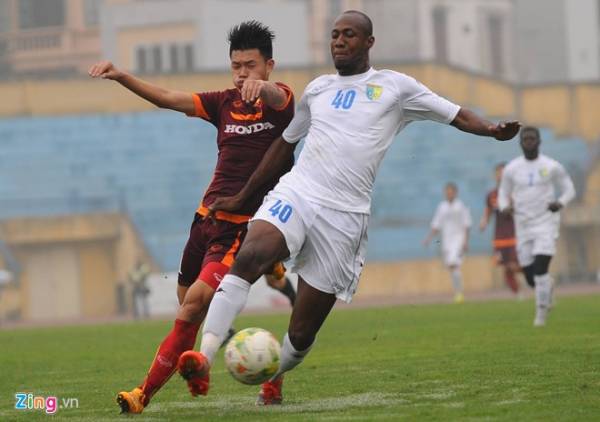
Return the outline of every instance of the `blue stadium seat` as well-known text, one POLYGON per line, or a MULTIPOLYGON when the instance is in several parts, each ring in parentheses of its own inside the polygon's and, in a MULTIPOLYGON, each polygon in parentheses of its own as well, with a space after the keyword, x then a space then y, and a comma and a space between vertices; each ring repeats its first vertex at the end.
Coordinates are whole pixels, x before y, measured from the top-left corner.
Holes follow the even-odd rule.
MULTIPOLYGON (((102 211, 122 209, 129 212, 155 257, 165 270, 176 270, 194 211, 214 169, 217 153, 214 127, 198 119, 191 119, 172 112, 155 111, 129 114, 0 119, 0 218, 22 215, 50 215, 60 213, 102 211)), ((374 190, 368 258, 372 260, 391 260, 433 256, 437 252, 423 249, 420 244, 447 180, 458 183, 462 200, 471 208, 474 221, 478 220, 483 210, 485 193, 493 186, 493 166, 500 161, 507 161, 520 154, 517 142, 500 143, 462 133, 451 127, 427 122, 411 123, 393 143, 381 167, 374 190)), ((543 152, 558 159, 568 168, 580 190, 584 187, 589 151, 585 142, 576 138, 557 139, 551 131, 543 129, 543 152)), ((472 252, 490 251, 490 232, 483 235, 473 229, 472 252)))

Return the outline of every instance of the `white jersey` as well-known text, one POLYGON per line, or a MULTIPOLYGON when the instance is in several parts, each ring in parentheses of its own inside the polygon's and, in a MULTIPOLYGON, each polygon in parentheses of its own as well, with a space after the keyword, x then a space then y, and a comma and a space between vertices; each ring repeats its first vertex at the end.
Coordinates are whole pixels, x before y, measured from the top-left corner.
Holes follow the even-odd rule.
POLYGON ((326 75, 316 78, 306 88, 298 104, 294 118, 282 135, 287 142, 294 143, 306 136, 306 141, 297 163, 288 174, 282 177, 277 187, 279 191, 291 190, 310 201, 326 207, 348 212, 369 213, 373 186, 378 168, 395 135, 411 121, 420 120, 432 120, 446 124, 453 121, 460 107, 437 95, 411 77, 391 70, 376 71, 372 68, 364 73, 350 76, 326 75))
POLYGON ((440 232, 443 249, 456 248, 462 248, 465 241, 466 231, 471 227, 472 223, 471 215, 469 210, 460 199, 455 199, 451 202, 445 200, 440 203, 437 208, 431 223, 431 228, 440 232))
POLYGON ((523 239, 533 237, 551 232, 554 236, 558 236, 559 220, 559 212, 553 213, 548 210, 548 205, 557 200, 556 187, 561 191, 558 200, 564 207, 575 197, 575 191, 572 181, 563 166, 556 161, 544 155, 540 154, 535 160, 528 160, 522 156, 514 159, 504 168, 499 190, 498 201, 500 210, 504 210, 512 204, 514 211, 516 233, 518 238, 523 239))

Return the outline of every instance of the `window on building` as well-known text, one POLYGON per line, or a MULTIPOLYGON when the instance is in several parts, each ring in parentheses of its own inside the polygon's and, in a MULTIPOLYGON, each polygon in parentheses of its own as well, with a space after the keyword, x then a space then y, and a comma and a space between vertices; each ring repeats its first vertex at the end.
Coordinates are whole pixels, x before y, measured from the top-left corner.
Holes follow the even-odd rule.
POLYGON ((435 7, 432 12, 433 27, 434 33, 434 41, 435 59, 440 62, 445 63, 448 61, 447 34, 447 10, 443 7, 435 7))
POLYGON ((177 73, 181 71, 179 50, 180 50, 179 46, 175 44, 173 44, 169 47, 170 65, 170 72, 175 73, 177 73))
POLYGON ((172 44, 169 48, 169 58, 170 66, 168 70, 173 73, 190 72, 194 71, 194 52, 192 44, 172 44))
POLYGON ((0 32, 7 32, 11 30, 11 23, 10 19, 11 15, 10 4, 10 0, 0 0, 0 32))
POLYGON ((146 49, 145 47, 137 47, 135 53, 135 69, 137 73, 143 74, 148 73, 148 67, 146 49))
POLYGON ((157 45, 152 47, 151 46, 152 67, 151 71, 153 72, 151 73, 161 73, 163 70, 162 49, 161 46, 157 45))
POLYGON ((185 71, 190 72, 194 71, 195 67, 194 52, 193 46, 192 44, 188 44, 184 46, 184 67, 185 71))
POLYGON ((135 70, 140 73, 171 73, 192 72, 194 69, 194 52, 192 43, 186 44, 172 44, 168 46, 158 45, 137 47, 135 51, 135 70))
POLYGON ((27 29, 43 27, 62 26, 65 24, 66 9, 64 0, 20 0, 18 4, 19 6, 19 26, 23 29, 27 29))
POLYGON ((502 16, 492 15, 488 18, 489 36, 490 68, 491 74, 495 76, 501 76, 505 73, 504 52, 503 23, 502 16))
POLYGON ((99 25, 101 8, 103 4, 104 0, 84 0, 84 21, 86 26, 95 26, 99 25))

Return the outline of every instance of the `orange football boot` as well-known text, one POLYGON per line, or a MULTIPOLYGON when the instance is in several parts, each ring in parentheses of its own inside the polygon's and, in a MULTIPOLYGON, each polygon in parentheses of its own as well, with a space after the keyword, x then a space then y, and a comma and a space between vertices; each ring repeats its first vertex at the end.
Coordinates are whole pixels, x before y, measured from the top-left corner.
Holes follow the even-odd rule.
POLYGON ((124 391, 117 394, 116 400, 121 409, 121 413, 141 414, 145 407, 145 395, 140 387, 138 387, 129 392, 124 391))

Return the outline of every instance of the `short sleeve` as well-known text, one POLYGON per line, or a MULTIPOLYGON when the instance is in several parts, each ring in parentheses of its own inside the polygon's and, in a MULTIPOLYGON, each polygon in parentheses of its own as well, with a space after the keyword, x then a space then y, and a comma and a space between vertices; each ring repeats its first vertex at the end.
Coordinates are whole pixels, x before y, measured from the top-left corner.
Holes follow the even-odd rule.
POLYGON ((311 115, 307 97, 309 97, 305 91, 297 106, 293 119, 283 133, 282 136, 285 141, 289 143, 295 143, 307 135, 311 122, 311 115))
POLYGON ((274 108, 273 106, 273 110, 278 111, 286 111, 286 109, 291 109, 289 110, 293 113, 294 102, 294 98, 292 90, 286 85, 280 82, 275 82, 275 84, 286 92, 286 100, 284 104, 280 107, 278 108, 274 108))
POLYGON ((430 120, 442 123, 449 124, 454 120, 460 109, 459 106, 436 94, 424 85, 417 81, 412 77, 404 76, 400 81, 400 89, 402 97, 402 106, 405 118, 412 121, 419 120, 430 120))
POLYGON ((194 105, 194 113, 187 115, 191 117, 199 117, 212 123, 218 126, 220 106, 222 102, 224 93, 217 91, 213 92, 196 93, 192 94, 194 105))

